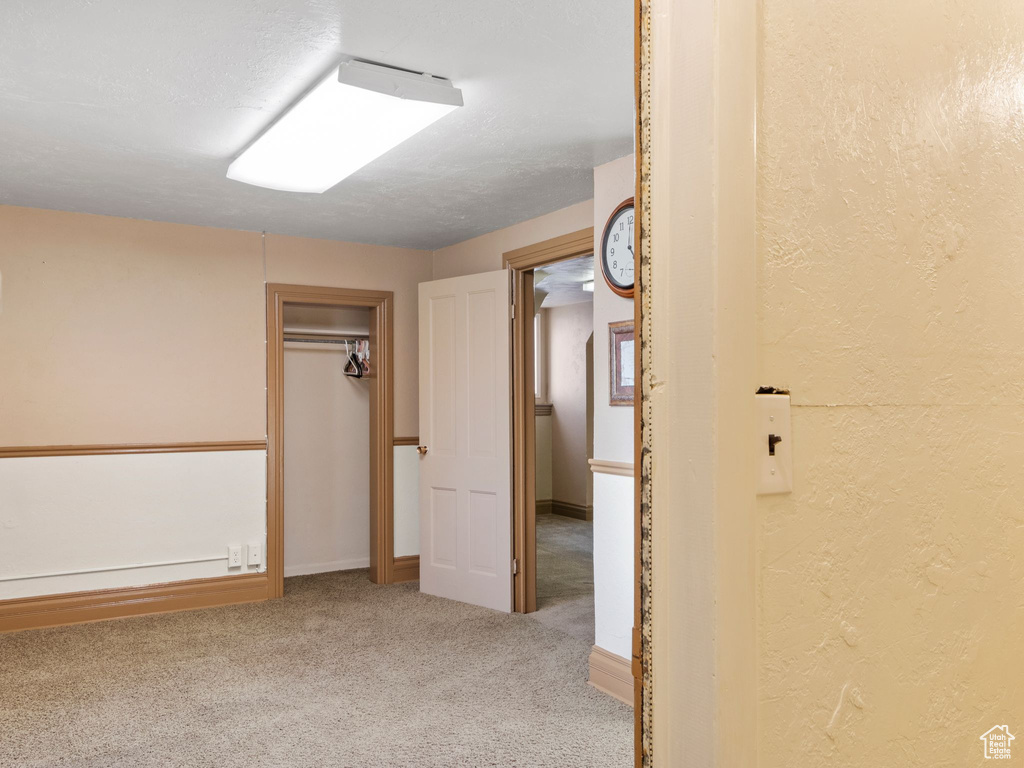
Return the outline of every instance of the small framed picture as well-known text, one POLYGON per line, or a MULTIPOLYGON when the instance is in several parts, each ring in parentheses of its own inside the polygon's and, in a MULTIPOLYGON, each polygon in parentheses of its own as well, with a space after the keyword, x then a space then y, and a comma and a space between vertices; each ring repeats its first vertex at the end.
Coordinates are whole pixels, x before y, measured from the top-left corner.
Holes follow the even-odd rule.
POLYGON ((610 404, 614 406, 620 405, 633 406, 634 399, 634 321, 609 323, 610 351, 609 359, 610 373, 610 404))

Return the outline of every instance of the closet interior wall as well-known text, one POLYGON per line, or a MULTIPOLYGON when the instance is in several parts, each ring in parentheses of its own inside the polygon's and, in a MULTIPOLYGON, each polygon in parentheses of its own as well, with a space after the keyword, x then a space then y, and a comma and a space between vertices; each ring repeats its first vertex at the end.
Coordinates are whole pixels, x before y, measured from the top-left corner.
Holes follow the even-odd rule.
POLYGON ((361 308, 285 306, 284 399, 284 576, 291 576, 368 567, 370 560, 370 380, 345 374, 346 363, 358 343, 369 337, 369 309, 361 308))

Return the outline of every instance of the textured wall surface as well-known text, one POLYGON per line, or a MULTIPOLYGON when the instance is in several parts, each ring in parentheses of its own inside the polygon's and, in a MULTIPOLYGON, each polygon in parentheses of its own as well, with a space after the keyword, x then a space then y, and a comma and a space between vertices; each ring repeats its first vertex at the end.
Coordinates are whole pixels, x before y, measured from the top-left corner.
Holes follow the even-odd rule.
POLYGON ((759 500, 759 766, 962 766, 982 763, 981 734, 997 723, 1024 731, 1024 670, 1018 658, 1024 633, 1024 505, 1024 384, 1024 270, 1020 263, 1024 240, 1024 4, 997 0, 831 3, 767 1, 763 4, 758 131, 759 369, 761 383, 792 388, 795 493, 759 500))

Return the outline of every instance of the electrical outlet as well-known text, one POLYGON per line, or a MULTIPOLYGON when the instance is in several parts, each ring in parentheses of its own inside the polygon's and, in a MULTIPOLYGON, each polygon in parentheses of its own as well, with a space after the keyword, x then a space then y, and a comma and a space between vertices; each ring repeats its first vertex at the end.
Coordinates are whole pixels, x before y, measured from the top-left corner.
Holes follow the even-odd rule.
POLYGON ((242 546, 235 546, 229 546, 228 568, 242 567, 242 546))
POLYGON ((262 562, 262 544, 257 542, 258 543, 250 543, 247 550, 248 558, 247 562, 249 566, 260 566, 262 562))

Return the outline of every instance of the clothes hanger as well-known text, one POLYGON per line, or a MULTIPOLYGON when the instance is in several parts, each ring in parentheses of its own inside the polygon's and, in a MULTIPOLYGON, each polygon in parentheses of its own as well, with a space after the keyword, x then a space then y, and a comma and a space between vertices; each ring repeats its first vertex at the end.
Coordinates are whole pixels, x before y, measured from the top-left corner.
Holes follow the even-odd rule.
POLYGON ((351 351, 348 340, 345 341, 347 358, 343 371, 345 375, 357 378, 362 378, 363 374, 362 366, 356 353, 351 351))

